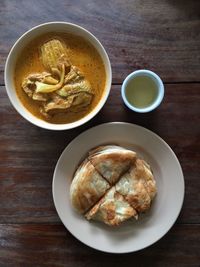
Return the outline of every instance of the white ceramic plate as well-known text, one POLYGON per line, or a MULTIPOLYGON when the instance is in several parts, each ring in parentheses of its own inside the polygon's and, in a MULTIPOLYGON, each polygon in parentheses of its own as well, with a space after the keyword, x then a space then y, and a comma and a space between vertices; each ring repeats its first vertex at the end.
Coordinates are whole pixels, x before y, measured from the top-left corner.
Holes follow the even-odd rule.
POLYGON ((179 162, 176 156, 169 146, 158 136, 152 132, 142 127, 133 124, 113 122, 100 125, 90 129, 84 132, 74 139, 65 149, 59 159, 56 166, 53 179, 53 197, 56 209, 60 218, 67 229, 79 240, 89 246, 98 250, 113 253, 124 253, 137 251, 146 247, 154 243, 164 236, 172 226, 176 220, 182 207, 184 196, 184 180, 182 170, 179 162), (118 144, 135 151, 151 165, 157 184, 158 192, 149 211, 146 214, 139 217, 138 221, 130 220, 118 227, 112 228, 101 223, 97 222, 89 222, 82 216, 76 213, 71 206, 70 202, 69 193, 71 181, 75 170, 90 149, 103 144, 118 144))

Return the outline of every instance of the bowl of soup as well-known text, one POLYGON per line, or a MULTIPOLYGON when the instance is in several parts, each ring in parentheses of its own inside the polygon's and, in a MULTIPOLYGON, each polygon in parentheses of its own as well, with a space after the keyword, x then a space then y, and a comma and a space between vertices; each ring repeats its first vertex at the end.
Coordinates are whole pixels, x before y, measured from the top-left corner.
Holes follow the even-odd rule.
POLYGON ((17 111, 28 121, 42 128, 53 130, 65 130, 74 128, 87 122, 91 119, 101 110, 107 99, 110 91, 112 78, 111 66, 109 58, 104 48, 97 38, 91 33, 85 29, 75 24, 64 22, 50 22, 35 27, 23 34, 16 42, 8 55, 5 67, 5 82, 7 93, 12 104, 17 111))

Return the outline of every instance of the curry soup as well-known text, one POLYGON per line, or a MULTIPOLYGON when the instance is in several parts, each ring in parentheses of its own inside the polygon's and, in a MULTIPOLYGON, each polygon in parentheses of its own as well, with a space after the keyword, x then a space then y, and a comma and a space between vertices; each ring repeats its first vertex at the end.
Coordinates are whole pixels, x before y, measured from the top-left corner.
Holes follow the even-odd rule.
POLYGON ((82 118, 92 111, 97 104, 100 100, 104 92, 105 85, 106 79, 106 74, 104 65, 102 60, 100 56, 94 47, 87 41, 84 38, 70 34, 64 33, 48 33, 37 38, 30 42, 21 53, 17 61, 15 72, 15 83, 17 94, 20 100, 23 104, 32 114, 41 119, 55 124, 70 123, 78 120, 82 118), (93 97, 91 103, 87 107, 83 109, 78 112, 68 111, 53 114, 49 117, 45 117, 40 111, 42 103, 41 101, 35 101, 26 94, 22 88, 22 83, 25 78, 29 75, 33 73, 40 73, 47 71, 44 66, 41 60, 41 53, 40 49, 42 45, 53 38, 61 39, 65 44, 67 48, 67 53, 73 65, 77 67, 89 82, 93 91, 93 97))

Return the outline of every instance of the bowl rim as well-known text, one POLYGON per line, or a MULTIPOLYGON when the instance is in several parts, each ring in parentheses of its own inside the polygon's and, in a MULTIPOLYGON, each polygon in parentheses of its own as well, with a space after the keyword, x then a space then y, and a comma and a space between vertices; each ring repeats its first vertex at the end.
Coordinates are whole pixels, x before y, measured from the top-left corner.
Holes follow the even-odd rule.
POLYGON ((146 113, 151 111, 157 108, 161 103, 164 97, 164 85, 160 77, 154 72, 150 70, 144 69, 140 69, 142 70, 137 70, 129 74, 125 79, 122 84, 121 89, 121 95, 124 102, 127 107, 133 111, 140 113, 146 113), (127 100, 126 93, 125 93, 127 85, 133 78, 138 77, 143 75, 152 78, 153 78, 154 81, 156 81, 158 89, 158 94, 154 102, 150 105, 144 108, 138 108, 134 106, 127 100))
MULTIPOLYGON (((4 78, 6 91, 8 96, 11 103, 15 109, 21 116, 32 124, 41 128, 49 130, 69 130, 80 126, 86 123, 96 116, 97 114, 102 108, 107 100, 111 89, 112 81, 112 72, 110 60, 106 51, 104 47, 98 39, 89 31, 80 25, 69 22, 61 21, 53 21, 49 22, 46 22, 35 26, 25 32, 15 41, 8 54, 5 65, 4 78), (87 35, 85 38, 89 43, 90 41, 87 36, 90 36, 94 43, 91 44, 95 47, 95 49, 99 48, 101 52, 97 51, 102 59, 105 67, 106 75, 106 82, 103 95, 98 103, 89 114, 86 115, 82 118, 76 121, 69 123, 60 124, 56 124, 50 123, 38 118, 29 111, 18 98, 20 104, 21 109, 19 109, 13 98, 12 93, 13 90, 16 90, 13 85, 10 89, 9 82, 10 79, 8 69, 11 63, 12 58, 14 55, 15 49, 18 49, 19 44, 25 37, 33 32, 38 30, 41 28, 50 27, 51 25, 71 26, 75 29, 75 28, 81 31, 87 35), (34 117, 34 120, 30 119, 34 117)), ((61 29, 61 33, 66 31, 61 29)), ((37 38, 40 34, 36 35, 37 38)), ((18 97, 16 91, 15 92, 17 97, 18 97)), ((41 35, 45 33, 44 31, 41 35)))

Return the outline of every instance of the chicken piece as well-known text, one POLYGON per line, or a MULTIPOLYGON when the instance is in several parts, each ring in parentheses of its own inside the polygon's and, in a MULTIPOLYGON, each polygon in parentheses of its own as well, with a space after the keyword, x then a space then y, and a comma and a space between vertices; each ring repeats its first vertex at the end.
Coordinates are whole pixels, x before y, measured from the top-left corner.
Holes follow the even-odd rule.
POLYGON ((51 99, 48 103, 44 103, 43 107, 44 111, 43 112, 47 113, 52 114, 60 112, 65 111, 70 108, 71 105, 73 101, 73 99, 65 99, 61 97, 55 93, 53 94, 51 94, 51 99))
POLYGON ((92 89, 90 83, 86 80, 84 76, 77 67, 73 66, 72 65, 70 71, 65 77, 64 86, 59 90, 57 92, 60 96, 65 97, 66 97, 72 94, 76 94, 82 92, 86 92, 89 94, 93 94, 92 89))
POLYGON ((91 87, 88 81, 85 79, 75 83, 67 84, 63 87, 57 92, 60 96, 65 97, 66 97, 70 95, 79 93, 83 92, 87 92, 89 94, 93 95, 92 90, 91 92, 91 87))
POLYGON ((36 73, 28 75, 23 81, 22 84, 22 88, 27 95, 34 100, 43 101, 47 101, 49 97, 48 96, 47 94, 41 94, 36 92, 36 83, 39 82, 47 82, 53 84, 55 84, 59 82, 51 76, 51 74, 47 72, 43 72, 41 73, 36 73))
POLYGON ((65 67, 63 64, 61 67, 60 79, 58 83, 56 84, 50 84, 42 82, 40 82, 36 81, 36 92, 39 93, 49 93, 59 90, 61 88, 62 88, 64 80, 65 74, 65 67))
POLYGON ((82 92, 69 96, 69 98, 73 98, 73 100, 72 104, 70 108, 70 111, 74 112, 78 112, 82 110, 88 106, 88 104, 89 106, 92 100, 93 96, 93 95, 83 92, 82 92))
POLYGON ((89 83, 81 73, 77 67, 72 66, 67 55, 67 50, 64 44, 56 39, 46 42, 41 48, 41 55, 43 64, 53 75, 57 75, 59 78, 59 82, 55 85, 51 85, 40 82, 36 82, 36 93, 50 93, 59 90, 58 94, 65 97, 69 95, 73 90, 73 93, 77 93, 77 91, 83 91, 91 92, 91 87, 89 83))
POLYGON ((73 112, 77 112, 83 109, 91 103, 93 96, 93 94, 91 86, 79 69, 71 64, 67 54, 67 49, 64 43, 57 39, 53 39, 41 45, 41 59, 44 66, 49 72, 45 72, 32 74, 28 75, 22 82, 22 87, 24 91, 28 96, 34 100, 40 101, 44 102, 39 111, 46 117, 53 114, 60 112, 64 112, 69 110, 73 112))
POLYGON ((85 78, 84 77, 83 75, 77 67, 72 65, 70 68, 70 69, 69 73, 65 76, 64 84, 70 83, 74 83, 79 81, 85 78))
POLYGON ((51 114, 54 114, 60 112, 65 112, 71 110, 69 111, 77 112, 79 111, 90 104, 92 96, 92 95, 85 93, 74 94, 66 98, 63 98, 58 95, 56 93, 50 97, 52 97, 52 98, 50 102, 44 104, 44 112, 51 114))
POLYGON ((67 75, 65 75, 69 78, 65 80, 71 82, 71 84, 65 84, 68 90, 64 89, 63 95, 59 93, 62 89, 54 91, 55 87, 59 88, 61 83, 63 83, 64 77, 64 73, 63 71, 62 81, 59 81, 51 76, 51 74, 47 72, 31 74, 26 77, 22 83, 22 87, 25 92, 28 96, 34 100, 40 101, 44 102, 43 107, 39 110, 46 118, 48 114, 54 114, 60 112, 65 112, 69 110, 73 112, 79 112, 90 104, 92 100, 93 96, 89 82, 86 81, 84 77, 76 67, 72 67, 71 72, 67 75), (73 83, 73 81, 77 81, 80 80, 80 83, 73 83), (53 91, 51 90, 53 86, 53 91))
POLYGON ((59 112, 63 112, 67 111, 78 112, 85 108, 86 107, 91 103, 93 96, 92 87, 91 89, 90 83, 86 80, 84 76, 77 67, 73 66, 71 66, 70 71, 65 77, 65 82, 64 80, 65 85, 60 89, 55 92, 55 94, 52 94, 52 100, 48 103, 44 105, 44 112, 50 113, 53 114, 59 112))
POLYGON ((58 83, 58 80, 52 77, 51 75, 52 74, 47 72, 44 72, 40 73, 36 73, 28 75, 28 77, 27 78, 32 81, 34 82, 39 81, 50 84, 54 85, 58 83))

